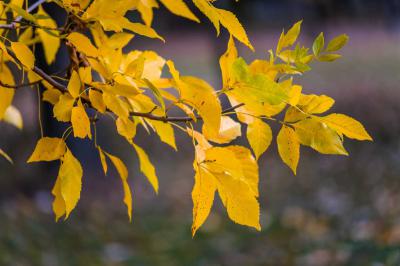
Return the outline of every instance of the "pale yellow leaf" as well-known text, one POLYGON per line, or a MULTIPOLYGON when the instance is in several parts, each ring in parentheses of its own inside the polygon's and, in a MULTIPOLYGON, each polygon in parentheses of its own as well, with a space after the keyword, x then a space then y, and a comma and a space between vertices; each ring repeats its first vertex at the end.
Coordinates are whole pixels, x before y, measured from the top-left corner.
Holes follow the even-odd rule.
POLYGON ((334 113, 327 116, 321 118, 323 122, 327 124, 331 128, 339 133, 343 134, 349 138, 360 140, 367 140, 372 141, 372 137, 367 132, 362 124, 356 120, 346 115, 334 113))
POLYGON ((60 167, 59 172, 58 178, 60 178, 60 188, 62 197, 65 203, 65 219, 67 219, 70 214, 77 204, 80 198, 81 189, 82 185, 82 181, 83 171, 80 163, 73 155, 68 148, 61 160, 62 162, 60 167))
POLYGON ((69 93, 67 93, 61 95, 58 102, 54 105, 53 111, 54 115, 58 121, 64 122, 68 122, 71 120, 71 116, 72 110, 75 100, 69 93))
POLYGON ((196 172, 194 179, 195 179, 195 183, 192 191, 193 211, 192 236, 194 236, 196 232, 203 224, 209 215, 214 201, 215 192, 217 188, 215 177, 202 167, 195 164, 195 168, 196 172))
POLYGON ((290 127, 283 125, 277 137, 278 152, 283 162, 289 166, 296 176, 298 162, 300 157, 300 143, 297 136, 295 131, 290 127))
POLYGON ((61 193, 61 178, 58 176, 56 180, 55 184, 52 190, 52 194, 54 197, 54 199, 52 205, 53 211, 56 217, 56 221, 58 221, 66 212, 66 207, 65 202, 61 193))
POLYGON ((148 121, 154 128, 161 141, 167 144, 172 147, 175 151, 177 151, 177 147, 176 146, 174 130, 171 124, 153 120, 148 120, 148 121))
POLYGON ((66 151, 66 145, 63 139, 59 138, 55 138, 45 137, 40 139, 37 143, 35 148, 34 151, 30 157, 27 162, 29 163, 33 162, 46 161, 52 161, 60 159, 65 153, 66 151))
POLYGON ((92 137, 91 131, 90 122, 89 118, 82 103, 79 101, 77 106, 72 109, 71 121, 73 129, 74 135, 74 137, 80 138, 84 138, 89 137, 90 140, 92 137))
POLYGON ((120 135, 125 137, 129 142, 135 137, 136 133, 136 125, 133 121, 128 118, 118 117, 116 121, 116 124, 117 130, 120 135))
POLYGON ((343 146, 343 142, 341 138, 334 130, 330 128, 324 123, 319 122, 317 119, 307 119, 296 123, 293 125, 300 142, 303 145, 308 146, 323 154, 330 154, 349 155, 343 146))
POLYGON ((199 78, 186 76, 181 78, 185 85, 179 87, 181 94, 182 100, 195 108, 203 119, 206 125, 212 134, 217 135, 219 131, 221 122, 221 116, 222 110, 219 99, 216 94, 213 88, 205 81, 199 78))
POLYGON ((47 28, 46 30, 42 29, 39 27, 36 29, 42 42, 44 50, 45 57, 47 64, 51 64, 55 60, 57 52, 60 46, 60 39, 58 36, 57 38, 58 32, 54 30, 49 29, 56 29, 57 25, 55 21, 47 14, 41 6, 39 6, 37 14, 43 16, 48 17, 46 18, 37 20, 38 25, 42 27, 47 28), (51 32, 52 34, 48 33, 51 32))
POLYGON ((54 105, 58 102, 60 97, 62 94, 59 90, 55 89, 48 89, 44 91, 42 95, 42 100, 45 101, 46 101, 54 105))
POLYGON ((209 140, 216 143, 220 144, 224 144, 228 143, 241 136, 241 124, 235 121, 231 118, 227 116, 222 116, 221 118, 221 122, 219 131, 217 135, 211 131, 210 131, 206 125, 203 125, 203 135, 209 140))
POLYGON ((101 148, 100 147, 96 147, 98 148, 99 156, 102 167, 103 170, 105 175, 106 175, 108 171, 108 167, 106 159, 105 154, 101 148))
POLYGON ((11 48, 12 50, 15 54, 17 58, 21 63, 23 65, 27 68, 29 69, 33 69, 35 64, 35 58, 31 50, 25 44, 17 42, 11 42, 11 48))
POLYGON ((248 125, 247 132, 247 138, 250 145, 254 153, 257 160, 268 148, 270 146, 272 139, 272 131, 269 125, 264 122, 260 119, 254 119, 253 122, 248 125))
POLYGON ((210 4, 208 0, 193 0, 193 2, 196 6, 203 14, 207 16, 214 26, 216 28, 217 34, 218 36, 220 33, 220 27, 219 14, 215 8, 210 4))
POLYGON ((67 88, 72 97, 76 98, 79 97, 81 88, 82 86, 80 78, 78 73, 74 70, 73 69, 67 88))
POLYGON ((127 181, 128 177, 128 171, 125 165, 119 158, 108 153, 106 153, 106 154, 109 158, 117 170, 120 176, 122 182, 124 193, 124 202, 127 207, 127 211, 130 221, 132 220, 132 195, 131 190, 127 181))
MULTIPOLYGON (((4 117, 5 113, 7 109, 11 104, 13 99, 15 90, 7 88, 5 88, 0 86, 0 119, 1 121, 4 117)), ((0 73, 0 75, 4 74, 2 73, 0 73)), ((0 81, 1 79, 1 77, 0 76, 0 81)))
POLYGON ((198 18, 193 14, 183 0, 160 0, 165 7, 174 14, 180 16, 184 17, 197 22, 200 22, 198 18))
POLYGON ((254 52, 254 48, 250 42, 247 36, 247 34, 243 27, 235 15, 231 12, 226 10, 220 9, 216 9, 219 14, 219 20, 220 22, 234 37, 247 46, 254 52))
POLYGON ((118 116, 120 117, 127 118, 129 115, 129 111, 127 108, 120 99, 116 96, 110 93, 103 93, 103 98, 104 102, 109 109, 118 116))
POLYGON ((136 151, 140 162, 140 168, 141 172, 145 175, 153 187, 156 193, 158 193, 159 186, 158 181, 158 177, 157 177, 155 169, 153 165, 150 161, 148 156, 144 150, 140 147, 135 144, 132 143, 132 144, 136 151))
POLYGON ((105 113, 106 109, 106 106, 103 99, 102 93, 98 91, 92 89, 90 90, 89 91, 89 99, 92 105, 95 109, 101 113, 105 113))
POLYGON ((90 57, 96 57, 100 54, 99 53, 98 49, 92 44, 89 38, 82 34, 77 32, 73 32, 67 36, 68 41, 71 42, 78 51, 90 57))
POLYGON ((4 115, 4 121, 22 130, 23 126, 23 120, 22 116, 20 112, 17 108, 12 105, 10 105, 6 110, 6 111, 4 115))

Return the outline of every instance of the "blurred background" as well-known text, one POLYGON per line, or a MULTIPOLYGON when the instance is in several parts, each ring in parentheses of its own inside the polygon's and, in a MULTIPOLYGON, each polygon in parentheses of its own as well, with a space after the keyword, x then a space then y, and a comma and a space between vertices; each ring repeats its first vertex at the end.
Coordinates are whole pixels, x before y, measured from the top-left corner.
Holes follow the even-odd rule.
MULTIPOLYGON (((118 176, 112 171, 106 177, 102 174, 98 157, 92 145, 83 141, 68 142, 74 153, 84 164, 83 196, 68 221, 55 223, 51 208, 52 197, 50 192, 56 178, 58 165, 49 163, 29 165, 25 163, 40 136, 36 93, 27 89, 18 91, 16 105, 23 112, 25 127, 22 132, 0 123, 0 144, 15 160, 14 166, 0 159, 0 265, 229 265, 316 265, 369 265, 373 266, 400 265, 400 48, 400 0, 244 0, 237 2, 230 0, 217 0, 216 5, 234 11, 244 25, 257 51, 254 55, 246 47, 240 46, 241 54, 247 59, 266 58, 268 49, 274 48, 282 30, 303 18, 302 43, 309 46, 321 30, 329 39, 344 32, 350 36, 350 43, 343 51, 344 58, 332 63, 314 63, 312 71, 295 81, 303 85, 306 93, 324 93, 336 99, 335 112, 345 113, 362 121, 374 139, 375 143, 344 141, 351 157, 325 156, 303 147, 297 177, 279 160, 275 143, 260 160, 260 196, 262 232, 234 224, 229 219, 218 198, 206 223, 192 240, 190 229, 192 218, 191 190, 193 185, 193 153, 190 140, 177 131, 179 153, 174 151, 142 130, 138 132, 138 143, 146 149, 156 167, 160 182, 160 193, 156 196, 139 170, 135 152, 116 134, 113 122, 106 118, 101 120, 98 127, 99 143, 104 149, 121 157, 129 167, 131 185, 134 191, 134 222, 129 223, 122 200, 122 190, 118 176)), ((167 42, 135 37, 129 49, 154 49, 166 58, 174 59, 179 70, 185 75, 197 75, 205 79, 218 89, 221 85, 218 58, 225 50, 228 37, 226 31, 218 38, 210 22, 192 7, 203 23, 197 24, 171 15, 163 7, 156 11, 155 27, 167 42)), ((59 136, 62 128, 46 116, 51 115, 49 106, 45 105, 42 111, 46 136, 59 136)), ((60 12, 49 3, 47 10, 54 17, 60 12)))

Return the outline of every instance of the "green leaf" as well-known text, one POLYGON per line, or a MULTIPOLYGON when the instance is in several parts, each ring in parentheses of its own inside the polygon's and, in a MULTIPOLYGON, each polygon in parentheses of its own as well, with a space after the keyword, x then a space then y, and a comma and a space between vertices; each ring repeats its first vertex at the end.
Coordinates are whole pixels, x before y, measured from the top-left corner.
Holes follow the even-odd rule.
POLYGON ((315 40, 312 47, 314 55, 318 56, 320 54, 324 47, 325 43, 324 38, 324 34, 321 32, 317 38, 315 40))
POLYGON ((327 62, 332 62, 342 57, 341 55, 337 54, 324 54, 326 55, 322 55, 318 57, 319 62, 320 61, 327 62))
POLYGON ((349 41, 349 37, 345 34, 342 34, 335 38, 330 41, 327 47, 326 51, 328 52, 332 52, 337 51, 344 47, 348 42, 349 41))

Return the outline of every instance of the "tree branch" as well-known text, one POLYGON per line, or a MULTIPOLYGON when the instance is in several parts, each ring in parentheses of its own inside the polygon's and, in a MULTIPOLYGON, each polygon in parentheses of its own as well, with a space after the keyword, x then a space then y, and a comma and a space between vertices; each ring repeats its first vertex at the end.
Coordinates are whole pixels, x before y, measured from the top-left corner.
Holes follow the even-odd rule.
POLYGON ((6 84, 0 81, 0 86, 7 88, 18 89, 24 87, 35 85, 40 83, 41 82, 43 81, 41 80, 33 82, 30 83, 27 83, 15 85, 6 84))
MULTIPOLYGON (((130 115, 133 116, 142 117, 153 120, 165 122, 189 122, 193 121, 193 118, 189 117, 172 117, 164 116, 166 117, 156 116, 150 113, 131 112, 130 115)), ((223 110, 222 115, 229 113, 245 105, 242 103, 240 104, 239 104, 223 110)), ((196 116, 197 121, 198 120, 202 120, 202 116, 196 116)))
MULTIPOLYGON (((156 116, 151 113, 131 112, 130 115, 140 117, 146 118, 152 120, 161 121, 166 123, 169 122, 190 122, 194 119, 190 117, 176 117, 160 116, 156 116)), ((35 66, 32 70, 44 80, 46 81, 54 87, 62 92, 67 92, 67 88, 63 84, 59 83, 39 68, 35 66)), ((238 108, 243 106, 245 104, 243 103, 237 105, 223 110, 222 115, 226 114, 233 111, 238 108)), ((19 62, 18 58, 15 55, 11 50, 7 49, 11 57, 18 62, 19 62)), ((202 116, 196 116, 196 120, 202 120, 202 116)), ((93 108, 89 101, 87 103, 91 109, 93 108)), ((8 86, 3 86, 6 87, 8 86)))

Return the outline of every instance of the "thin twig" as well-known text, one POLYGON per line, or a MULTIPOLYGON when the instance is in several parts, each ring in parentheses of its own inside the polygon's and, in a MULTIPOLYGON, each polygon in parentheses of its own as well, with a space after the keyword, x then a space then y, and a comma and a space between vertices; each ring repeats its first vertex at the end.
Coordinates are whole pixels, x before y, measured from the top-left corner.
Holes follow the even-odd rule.
POLYGON ((23 88, 21 87, 26 87, 38 84, 43 80, 38 80, 40 81, 37 81, 29 83, 24 83, 16 85, 14 85, 6 84, 0 81, 0 86, 7 88, 16 89, 23 88))

